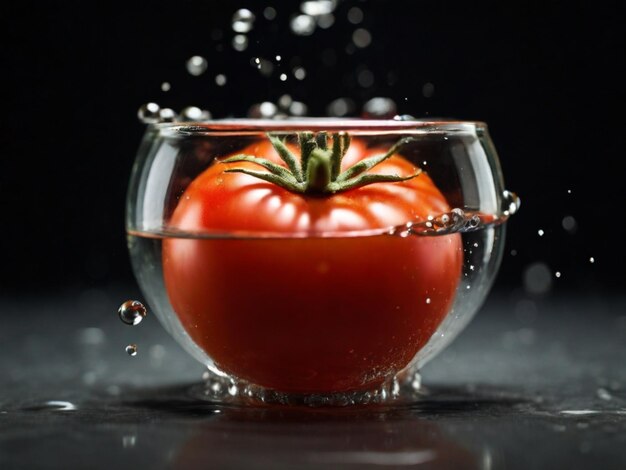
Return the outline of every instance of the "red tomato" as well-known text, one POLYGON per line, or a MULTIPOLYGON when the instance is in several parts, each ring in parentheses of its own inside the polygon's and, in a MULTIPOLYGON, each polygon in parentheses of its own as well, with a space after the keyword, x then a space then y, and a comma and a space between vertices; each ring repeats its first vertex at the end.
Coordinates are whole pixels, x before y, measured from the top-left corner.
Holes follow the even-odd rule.
MULTIPOLYGON (((163 247, 164 279, 170 302, 188 334, 214 361, 221 370, 267 388, 293 393, 336 392, 362 389, 379 384, 405 367, 428 341, 451 307, 462 270, 462 248, 460 235, 399 237, 386 234, 383 229, 451 210, 444 197, 425 173, 401 183, 377 183, 328 196, 314 197, 295 193, 243 173, 225 173, 226 168, 260 169, 254 163, 214 163, 188 186, 172 215, 168 227, 178 231, 228 234, 232 237, 164 239, 163 247), (271 237, 241 237, 245 234, 275 234, 271 237), (373 231, 362 237, 348 232, 373 231)), ((374 167, 369 173, 412 175, 417 169, 402 156, 394 156, 374 167)), ((342 163, 345 168, 382 150, 366 148, 362 141, 354 139, 342 163)), ((281 162, 269 141, 261 141, 243 149, 242 153, 281 162)))

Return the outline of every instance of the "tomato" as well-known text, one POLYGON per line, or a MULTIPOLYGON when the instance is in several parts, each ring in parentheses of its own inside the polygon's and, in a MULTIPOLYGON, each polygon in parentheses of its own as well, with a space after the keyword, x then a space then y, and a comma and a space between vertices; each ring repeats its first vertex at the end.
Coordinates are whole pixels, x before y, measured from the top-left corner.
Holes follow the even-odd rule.
MULTIPOLYGON (((165 238, 162 251, 164 279, 169 299, 184 329, 220 370, 267 388, 292 393, 339 392, 373 387, 403 369, 427 342, 452 306, 463 263, 460 235, 392 237, 387 229, 451 210, 444 197, 426 173, 404 181, 375 183, 333 194, 321 195, 299 194, 242 172, 226 172, 233 169, 260 170, 255 162, 215 162, 188 186, 169 220, 169 228, 180 232, 205 234, 204 238, 165 238)), ((418 170, 407 160, 395 154, 370 170, 369 174, 394 174, 408 177, 418 170)), ((363 141, 354 138, 343 159, 342 170, 381 151, 367 148, 363 141)), ((241 153, 264 158, 284 166, 271 142, 264 140, 251 145, 241 153)))

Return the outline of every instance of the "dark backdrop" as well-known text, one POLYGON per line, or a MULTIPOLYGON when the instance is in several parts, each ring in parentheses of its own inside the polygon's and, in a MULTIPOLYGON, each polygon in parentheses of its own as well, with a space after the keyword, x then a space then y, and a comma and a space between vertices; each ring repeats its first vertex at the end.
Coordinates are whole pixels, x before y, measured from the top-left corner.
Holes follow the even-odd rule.
POLYGON ((570 1, 504 2, 343 1, 337 8, 335 25, 305 38, 289 33, 289 17, 297 12, 299 1, 230 1, 164 2, 63 2, 55 4, 4 1, 0 11, 2 103, 0 135, 0 205, 1 223, 0 292, 4 297, 133 282, 126 251, 123 221, 125 191, 134 155, 144 128, 136 119, 136 109, 147 100, 177 109, 193 104, 207 108, 217 117, 243 116, 251 103, 276 99, 285 92, 309 105, 310 115, 324 115, 327 104, 337 97, 351 97, 358 105, 375 95, 395 99, 400 113, 487 121, 499 152, 508 188, 519 193, 523 201, 521 211, 509 223, 507 250, 496 288, 502 292, 522 290, 525 270, 536 262, 562 276, 553 280, 552 292, 576 291, 602 295, 624 289, 624 143, 623 119, 624 85, 624 17, 620 1, 574 2, 570 1), (240 7, 251 8, 257 17, 247 51, 237 52, 231 46, 230 17, 240 7), (270 78, 261 76, 249 63, 254 56, 271 58, 278 53, 283 59, 270 78), (185 71, 185 60, 196 53, 208 59, 207 73, 194 78, 185 71), (372 44, 362 49, 349 46, 353 31, 361 26, 371 32, 372 44), (277 76, 300 64, 308 71, 306 79, 281 82, 277 76), (347 12, 355 5, 363 10, 363 22, 355 26, 347 20, 347 12), (266 6, 276 7, 278 17, 268 22, 261 13, 266 6), (357 76, 369 69, 372 86, 359 85, 357 76), (570 215, 576 222, 576 230, 564 230, 561 220, 570 215), (218 88, 213 79, 218 72, 227 75, 227 85, 218 88), (435 94, 424 98, 423 85, 432 82, 435 94), (160 90, 164 80, 172 84, 169 92, 160 90))

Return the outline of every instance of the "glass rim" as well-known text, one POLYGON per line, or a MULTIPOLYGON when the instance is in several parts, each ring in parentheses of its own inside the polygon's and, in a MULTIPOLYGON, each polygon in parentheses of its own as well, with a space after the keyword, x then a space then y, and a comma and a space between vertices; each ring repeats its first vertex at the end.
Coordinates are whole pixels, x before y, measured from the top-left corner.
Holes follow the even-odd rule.
POLYGON ((332 132, 350 131, 360 133, 397 133, 415 131, 426 133, 473 133, 487 130, 487 123, 480 121, 473 121, 445 119, 380 120, 356 118, 306 118, 268 119, 236 118, 200 121, 160 123, 153 125, 165 134, 184 136, 218 134, 227 134, 310 131, 315 132, 327 131, 332 132))

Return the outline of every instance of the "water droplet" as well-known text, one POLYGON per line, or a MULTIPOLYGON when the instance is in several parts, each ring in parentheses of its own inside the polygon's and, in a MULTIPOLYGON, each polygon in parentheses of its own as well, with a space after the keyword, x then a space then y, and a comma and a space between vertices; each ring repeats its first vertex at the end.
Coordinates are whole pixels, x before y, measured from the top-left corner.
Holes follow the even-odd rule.
POLYGON ((316 20, 317 26, 323 29, 327 29, 329 28, 334 24, 335 20, 335 16, 332 14, 328 14, 324 15, 316 16, 316 20))
POLYGON ((268 20, 274 20, 276 17, 277 12, 276 11, 273 7, 266 7, 263 12, 264 17, 268 20))
POLYGON ((426 304, 430 304, 431 303, 431 299, 430 298, 426 298, 426 304))
POLYGON ((305 14, 301 14, 296 16, 291 19, 290 25, 292 32, 297 35, 304 36, 308 36, 312 35, 315 29, 316 25, 314 18, 310 16, 305 14))
POLYGON ((53 400, 45 402, 45 407, 52 410, 57 411, 73 411, 77 410, 77 406, 68 401, 53 400))
POLYGON ((302 12, 307 15, 315 16, 324 15, 331 13, 335 10, 337 2, 336 0, 315 0, 311 1, 305 1, 301 3, 300 8, 302 12))
POLYGON ((136 443, 136 439, 137 439, 135 435, 127 435, 122 437, 122 444, 123 448, 131 448, 135 447, 136 443))
POLYGON ((285 73, 281 73, 279 78, 280 78, 281 81, 286 81, 288 77, 287 76, 285 73))
POLYGON ((375 97, 366 102, 363 107, 363 117, 368 118, 388 119, 395 115, 397 110, 395 102, 392 99, 384 97, 375 97))
POLYGON ((199 76, 203 74, 206 70, 208 68, 208 64, 207 60, 203 57, 199 56, 193 56, 187 60, 186 64, 187 72, 194 76, 199 76))
POLYGON ((128 325, 137 325, 145 318, 147 314, 147 310, 145 306, 140 302, 135 300, 128 300, 121 305, 118 310, 118 315, 121 321, 128 325))
POLYGON ((205 121, 210 119, 211 115, 209 111, 201 109, 195 106, 191 106, 184 108, 181 112, 181 116, 184 121, 205 121))
POLYGON ((234 32, 241 33, 247 33, 252 30, 255 19, 255 15, 248 9, 242 8, 235 12, 232 18, 232 28, 234 32))
POLYGON ((297 80, 303 80, 306 76, 306 70, 302 67, 295 67, 292 72, 294 76, 297 80))
POLYGON ((557 271, 555 273, 555 277, 558 278, 562 277, 561 276, 561 272, 557 271))
POLYGON ((171 85, 170 83, 166 81, 161 84, 161 90, 164 92, 166 92, 170 90, 171 89, 171 85))
POLYGON ((128 344, 130 345, 126 346, 125 350, 128 355, 133 357, 137 355, 138 350, 137 349, 137 345, 135 344, 128 344))
POLYGON ((164 108, 160 110, 159 114, 160 122, 172 122, 176 121, 177 117, 178 117, 175 111, 169 108, 164 108))
POLYGON ((517 255, 517 251, 516 249, 512 249, 510 252, 511 257, 512 256, 516 256, 517 255))
POLYGON ((422 90, 422 95, 426 98, 431 98, 434 94, 435 89, 434 84, 430 82, 427 82, 423 85, 422 90))
POLYGON ((277 106, 271 102, 265 102, 253 105, 248 111, 248 116, 252 118, 273 118, 277 114, 278 110, 277 106))
POLYGON ((240 52, 246 50, 248 46, 248 39, 246 35, 242 34, 238 34, 233 37, 232 42, 232 46, 235 50, 240 52))
POLYGON ((226 75, 222 74, 218 74, 215 78, 215 83, 219 86, 223 86, 227 83, 227 79, 226 75))
POLYGON ((339 98, 334 100, 328 105, 326 110, 328 115, 334 117, 342 117, 347 115, 354 110, 354 104, 351 99, 345 98, 339 98))
POLYGON ((518 211, 521 206, 521 199, 513 192, 506 190, 504 190, 502 194, 503 201, 502 202, 503 212, 505 216, 509 216, 514 214, 518 211))
POLYGON ((358 28, 360 29, 355 30, 352 36, 353 43, 360 48, 365 48, 371 44, 372 38, 371 33, 367 30, 363 28, 358 28))
POLYGON ((140 121, 145 124, 151 124, 159 122, 160 117, 159 116, 160 106, 155 103, 151 102, 145 104, 140 107, 137 114, 140 121))
POLYGON ((79 342, 85 345, 92 346, 97 346, 102 344, 105 340, 105 335, 102 329, 94 327, 90 327, 82 329, 79 333, 78 338, 79 342))
POLYGON ((590 257, 589 260, 589 261, 591 264, 595 263, 595 261, 594 257, 590 257))
POLYGON ((271 61, 267 60, 263 58, 255 57, 251 62, 252 66, 258 69, 261 74, 266 77, 271 75, 274 69, 274 66, 271 61))
POLYGON ((542 237, 545 233, 543 229, 539 229, 537 232, 540 237, 542 237))
POLYGON ((552 283, 552 278, 551 271, 545 263, 540 262, 536 262, 529 265, 525 270, 523 274, 523 281, 525 290, 530 293, 539 295, 547 293, 551 289, 552 283))
POLYGON ((288 110, 290 115, 295 116, 301 117, 302 116, 306 116, 308 113, 308 109, 305 103, 295 101, 290 105, 288 110))
POLYGON ((413 116, 408 114, 404 114, 402 115, 397 115, 393 117, 393 120, 400 121, 413 121, 417 119, 413 116))
POLYGON ((360 86, 364 88, 369 88, 373 85, 375 80, 374 75, 369 69, 364 69, 359 71, 357 75, 357 81, 360 86))
POLYGON ((567 192, 568 194, 572 194, 572 190, 570 189, 568 189, 567 192))
POLYGON ((611 393, 607 390, 603 388, 598 388, 600 389, 597 389, 596 393, 598 397, 599 398, 603 400, 607 400, 607 401, 612 399, 612 397, 611 393))
POLYGON ((348 12, 347 16, 348 20, 351 24, 358 24, 362 22, 364 17, 363 11, 360 8, 356 7, 352 7, 348 12))
POLYGON ((562 220, 561 224, 564 230, 571 234, 574 234, 577 230, 577 223, 574 217, 572 216, 565 216, 562 220))

